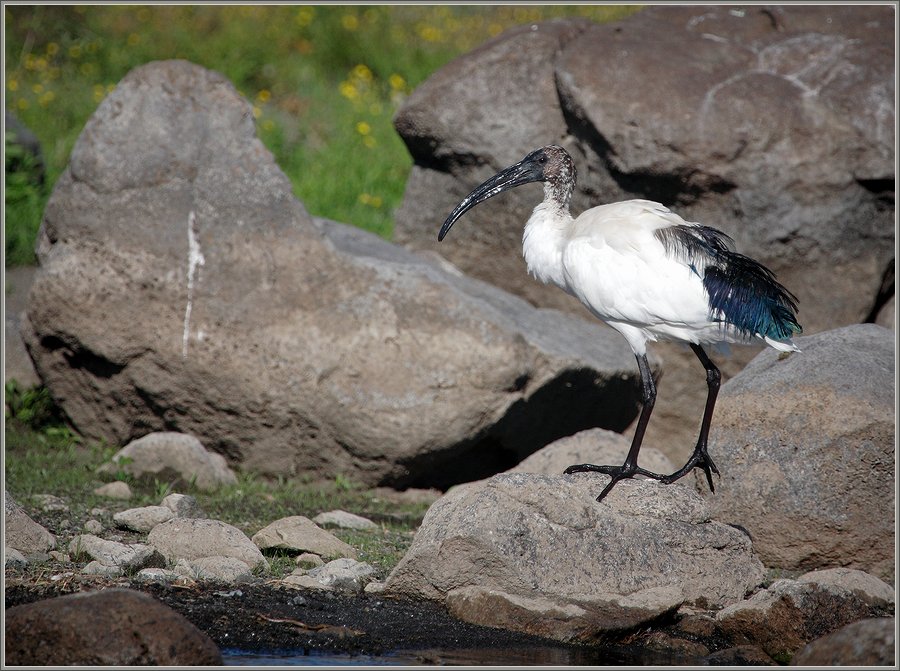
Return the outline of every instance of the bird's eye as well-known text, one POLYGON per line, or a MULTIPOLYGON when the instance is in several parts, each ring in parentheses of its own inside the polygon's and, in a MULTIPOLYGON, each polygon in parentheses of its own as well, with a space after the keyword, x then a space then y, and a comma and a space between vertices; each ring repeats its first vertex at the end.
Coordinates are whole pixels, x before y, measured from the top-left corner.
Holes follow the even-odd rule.
POLYGON ((546 163, 547 159, 547 157, 545 156, 540 156, 538 160, 539 163, 542 164, 546 163))

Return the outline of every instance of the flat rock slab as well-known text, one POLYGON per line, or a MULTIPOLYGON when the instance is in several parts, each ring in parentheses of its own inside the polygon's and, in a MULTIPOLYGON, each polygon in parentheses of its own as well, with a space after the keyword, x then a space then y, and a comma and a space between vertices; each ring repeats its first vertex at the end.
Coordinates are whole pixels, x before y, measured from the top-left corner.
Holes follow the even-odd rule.
POLYGON ((222 665, 222 656, 212 640, 180 614, 148 595, 129 589, 107 589, 99 592, 84 592, 38 601, 8 609, 5 614, 5 662, 12 665, 51 666, 71 665, 84 666, 100 665, 114 667, 134 665, 188 666, 193 665, 222 665))
POLYGON ((367 518, 341 510, 334 510, 321 513, 312 518, 313 522, 321 526, 331 526, 341 528, 360 530, 377 530, 379 526, 367 518))
POLYGON ((534 474, 504 474, 452 489, 429 509, 410 549, 386 581, 385 593, 445 601, 457 616, 481 624, 505 627, 565 640, 591 640, 605 631, 630 628, 688 602, 700 602, 716 607, 739 600, 763 579, 764 567, 753 555, 748 537, 736 529, 710 520, 706 505, 693 489, 680 485, 665 486, 653 481, 622 481, 601 504, 595 501, 601 479, 587 474, 549 476, 534 474))
POLYGON ((159 524, 171 519, 176 516, 170 508, 163 506, 144 506, 144 507, 128 509, 114 514, 113 519, 117 526, 141 533, 146 533, 159 524))
POLYGON ((353 547, 345 543, 329 532, 322 529, 309 519, 304 516, 290 516, 275 521, 263 528, 252 537, 252 541, 261 549, 279 549, 293 551, 300 553, 309 552, 327 558, 342 557, 356 559, 358 554, 353 547))

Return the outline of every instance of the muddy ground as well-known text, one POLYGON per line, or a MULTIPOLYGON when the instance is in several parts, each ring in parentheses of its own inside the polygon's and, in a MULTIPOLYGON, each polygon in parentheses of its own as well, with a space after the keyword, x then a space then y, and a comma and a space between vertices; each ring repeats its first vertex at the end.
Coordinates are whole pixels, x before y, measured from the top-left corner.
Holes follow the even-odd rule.
POLYGON ((438 603, 395 600, 368 594, 353 596, 280 587, 263 582, 230 586, 203 584, 152 584, 74 575, 50 581, 45 576, 37 580, 6 571, 5 608, 73 592, 111 587, 127 587, 148 593, 180 613, 209 636, 226 655, 226 663, 237 650, 257 656, 269 656, 268 663, 278 663, 277 658, 287 655, 295 659, 306 655, 348 663, 442 664, 605 665, 711 663, 677 650, 656 650, 646 645, 649 636, 677 625, 672 620, 633 632, 625 632, 593 645, 569 645, 513 632, 468 624, 449 615, 438 603))

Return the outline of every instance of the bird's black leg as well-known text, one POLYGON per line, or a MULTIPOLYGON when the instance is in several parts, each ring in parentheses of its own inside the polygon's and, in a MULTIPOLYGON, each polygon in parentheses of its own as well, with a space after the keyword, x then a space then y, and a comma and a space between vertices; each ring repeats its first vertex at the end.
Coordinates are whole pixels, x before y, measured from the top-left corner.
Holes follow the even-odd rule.
POLYGON ((637 424, 630 449, 622 466, 614 466, 585 464, 569 466, 563 473, 568 474, 579 472, 599 472, 610 476, 611 480, 596 499, 601 502, 620 480, 639 474, 661 481, 665 476, 651 472, 637 466, 637 460, 644 435, 656 398, 656 389, 647 359, 646 354, 636 355, 641 378, 643 407, 637 424))
POLYGON ((663 484, 669 484, 684 476, 694 468, 699 467, 704 470, 711 491, 714 492, 712 473, 719 475, 719 471, 708 454, 707 449, 708 436, 713 412, 720 385, 721 375, 719 370, 713 363, 702 348, 696 344, 691 344, 692 349, 703 365, 707 374, 708 395, 697 443, 692 455, 681 469, 662 479, 663 484))

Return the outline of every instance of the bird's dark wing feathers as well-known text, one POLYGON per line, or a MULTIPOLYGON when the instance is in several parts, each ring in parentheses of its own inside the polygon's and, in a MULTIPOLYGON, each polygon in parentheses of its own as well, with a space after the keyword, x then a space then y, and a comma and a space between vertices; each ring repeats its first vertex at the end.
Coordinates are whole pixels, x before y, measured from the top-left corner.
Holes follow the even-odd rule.
POLYGON ((659 229, 654 233, 669 254, 683 258, 690 268, 701 277, 708 296, 711 318, 725 322, 744 334, 766 336, 776 340, 786 340, 802 330, 796 318, 797 298, 777 281, 770 270, 755 260, 734 251, 733 239, 715 228, 699 225, 679 225, 659 229))

